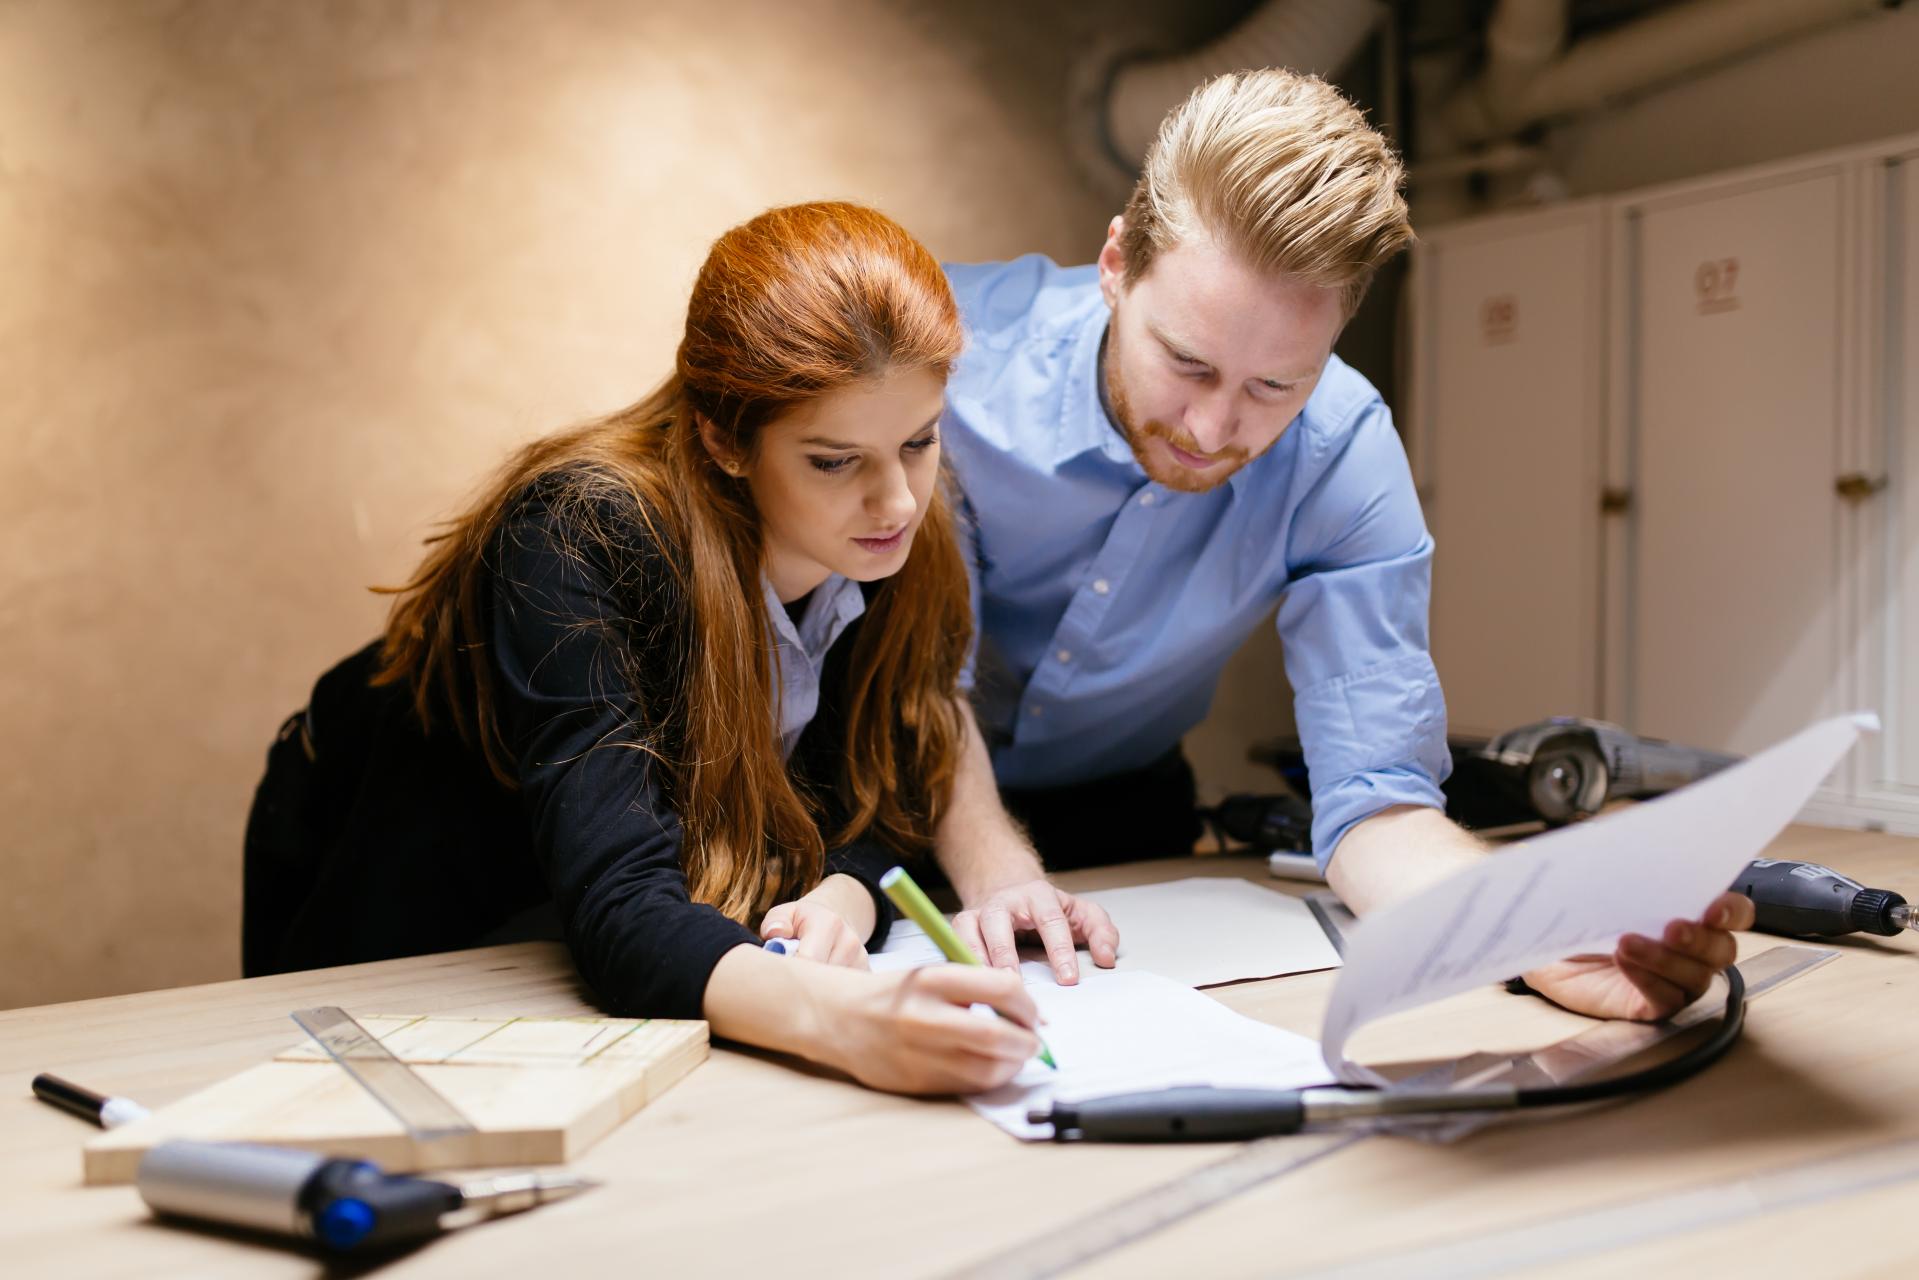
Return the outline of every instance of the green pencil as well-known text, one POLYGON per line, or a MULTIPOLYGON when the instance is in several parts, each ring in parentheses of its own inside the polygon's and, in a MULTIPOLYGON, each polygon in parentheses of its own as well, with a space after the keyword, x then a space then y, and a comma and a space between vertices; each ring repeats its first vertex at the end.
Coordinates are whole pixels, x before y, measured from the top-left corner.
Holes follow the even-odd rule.
MULTIPOLYGON (((950 962, 981 967, 983 963, 954 932, 945 917, 931 902, 903 867, 895 866, 880 878, 880 887, 899 910, 923 930, 950 962)), ((1039 1058, 1047 1067, 1057 1070, 1057 1064, 1042 1038, 1039 1058)))

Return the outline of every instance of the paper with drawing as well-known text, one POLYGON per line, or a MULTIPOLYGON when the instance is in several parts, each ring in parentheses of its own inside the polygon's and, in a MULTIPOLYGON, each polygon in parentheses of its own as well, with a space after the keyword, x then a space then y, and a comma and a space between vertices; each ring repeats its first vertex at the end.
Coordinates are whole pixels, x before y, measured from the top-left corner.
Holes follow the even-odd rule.
POLYGON ((1054 1098, 1074 1100, 1185 1085, 1284 1089, 1327 1082, 1328 1074, 1314 1040, 1244 1017, 1205 995, 1165 977, 1142 971, 1087 969, 1076 987, 1056 986, 1048 968, 1028 964, 1027 986, 1046 1021, 1042 1031, 1059 1065, 1057 1072, 1031 1061, 1009 1085, 966 1100, 981 1115, 1023 1140, 1051 1138, 1052 1125, 1027 1121, 1028 1111, 1047 1108, 1054 1098))
POLYGON ((1344 1047, 1353 1030, 1367 1021, 1500 980, 1572 954, 1610 951, 1624 932, 1657 936, 1671 919, 1696 917, 1793 818, 1864 731, 1879 727, 1872 715, 1850 715, 1823 721, 1746 761, 1666 796, 1522 842, 1418 895, 1368 916, 1346 937, 1345 964, 1330 1001, 1322 1032, 1325 1061, 1347 1081, 1380 1083, 1374 1074, 1344 1059, 1344 1047))

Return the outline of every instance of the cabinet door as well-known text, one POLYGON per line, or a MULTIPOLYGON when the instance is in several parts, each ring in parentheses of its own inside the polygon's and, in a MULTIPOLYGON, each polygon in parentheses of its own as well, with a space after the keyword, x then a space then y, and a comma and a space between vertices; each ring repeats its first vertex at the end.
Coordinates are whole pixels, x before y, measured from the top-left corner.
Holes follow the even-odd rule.
POLYGON ((1748 753, 1785 736, 1835 704, 1838 646, 1836 462, 1841 430, 1842 180, 1836 167, 1791 178, 1626 207, 1632 315, 1626 329, 1634 502, 1628 660, 1630 728, 1693 745, 1748 753))
MULTIPOLYGON (((1919 497, 1919 376, 1919 155, 1911 155, 1892 165, 1887 174, 1887 329, 1884 336, 1885 366, 1882 387, 1888 421, 1890 563, 1886 579, 1893 605, 1883 616, 1885 720, 1884 780, 1903 790, 1919 790, 1919 497)), ((1877 610, 1867 610, 1868 626, 1881 617, 1877 610)))
POLYGON ((1431 612, 1432 646, 1454 732, 1492 734, 1556 714, 1591 714, 1597 711, 1599 437, 1604 370, 1604 221, 1597 207, 1507 219, 1434 235, 1422 250, 1416 457, 1420 459, 1426 511, 1436 544, 1431 612))

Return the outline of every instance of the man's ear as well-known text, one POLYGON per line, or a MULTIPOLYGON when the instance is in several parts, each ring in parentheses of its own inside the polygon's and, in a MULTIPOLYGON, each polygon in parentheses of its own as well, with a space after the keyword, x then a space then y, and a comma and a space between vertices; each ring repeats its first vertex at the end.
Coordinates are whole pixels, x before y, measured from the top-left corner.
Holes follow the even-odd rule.
POLYGON ((1124 215, 1115 215, 1109 224, 1107 236, 1097 260, 1101 292, 1109 308, 1115 306, 1125 286, 1124 256, 1121 247, 1121 239, 1124 229, 1124 215))

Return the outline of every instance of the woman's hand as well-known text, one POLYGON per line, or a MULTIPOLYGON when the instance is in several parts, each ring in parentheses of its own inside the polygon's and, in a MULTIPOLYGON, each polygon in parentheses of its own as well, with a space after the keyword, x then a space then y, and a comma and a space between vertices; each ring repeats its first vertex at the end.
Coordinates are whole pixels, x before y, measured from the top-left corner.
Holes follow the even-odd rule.
POLYGON ((1699 921, 1670 921, 1660 941, 1626 934, 1611 955, 1578 955, 1525 974, 1525 981, 1539 993, 1570 1010, 1598 1017, 1653 1021, 1668 1017, 1705 993, 1713 978, 1736 960, 1737 945, 1731 931, 1751 928, 1756 912, 1749 897, 1729 892, 1715 899, 1699 921))
POLYGON ((1119 935, 1106 910, 1064 891, 1041 877, 999 889, 954 916, 953 925, 961 939, 991 967, 1017 970, 1019 961, 1014 937, 1017 932, 1038 933, 1059 984, 1072 986, 1078 982, 1076 943, 1085 942, 1096 966, 1110 969, 1116 962, 1119 935))
POLYGON ((769 909, 760 923, 761 939, 786 938, 798 943, 790 952, 798 957, 861 970, 869 968, 864 942, 873 930, 873 908, 871 896, 857 880, 845 875, 828 876, 817 889, 792 902, 781 903, 769 909))
POLYGON ((891 1092, 925 1095, 973 1094, 993 1089, 1011 1080, 1041 1046, 1031 1027, 1038 1022, 1038 1009, 1015 973, 963 965, 938 965, 913 970, 868 974, 815 970, 808 981, 821 1005, 815 1043, 805 1055, 839 1068, 867 1086, 891 1092), (976 1004, 990 1005, 1007 1017, 996 1017, 970 1007, 976 1004))

